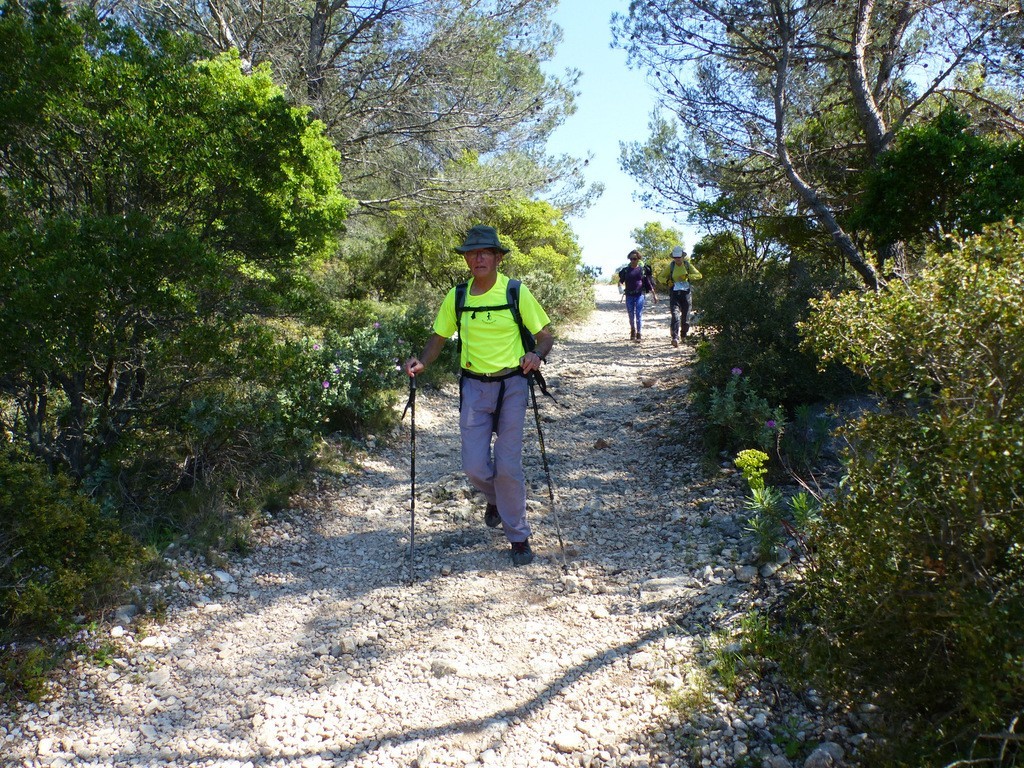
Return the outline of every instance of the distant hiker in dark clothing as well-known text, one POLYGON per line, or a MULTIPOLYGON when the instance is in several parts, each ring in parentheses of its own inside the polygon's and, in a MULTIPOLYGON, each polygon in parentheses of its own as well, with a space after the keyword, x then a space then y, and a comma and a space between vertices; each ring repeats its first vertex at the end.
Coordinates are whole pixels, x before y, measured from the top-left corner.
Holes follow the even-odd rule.
POLYGON ((640 343, 642 336, 642 318, 645 302, 645 294, 650 291, 655 305, 658 301, 653 281, 651 267, 641 264, 639 251, 634 249, 628 254, 629 264, 618 272, 619 286, 624 287, 626 307, 630 326, 630 339, 640 343))
POLYGON ((671 262, 660 275, 660 282, 668 286, 670 293, 671 323, 671 338, 673 347, 678 347, 681 336, 685 338, 690 327, 689 317, 692 306, 691 295, 691 281, 699 280, 703 276, 685 255, 684 249, 680 246, 676 246, 671 253, 671 262))
POLYGON ((494 228, 478 224, 469 230, 464 243, 454 249, 463 254, 472 277, 469 283, 451 289, 444 299, 433 324, 433 333, 419 356, 408 359, 404 368, 410 376, 418 374, 437 359, 447 339, 458 331, 460 350, 460 421, 462 464, 469 480, 487 499, 484 522, 491 528, 501 525, 511 545, 511 560, 516 566, 530 563, 534 556, 528 543, 531 530, 526 517, 526 489, 522 458, 525 413, 529 391, 527 375, 539 369, 553 345, 548 316, 526 286, 514 281, 515 290, 510 290, 510 279, 496 271, 508 249, 502 245, 494 228), (535 337, 535 348, 527 351, 523 328, 535 337))

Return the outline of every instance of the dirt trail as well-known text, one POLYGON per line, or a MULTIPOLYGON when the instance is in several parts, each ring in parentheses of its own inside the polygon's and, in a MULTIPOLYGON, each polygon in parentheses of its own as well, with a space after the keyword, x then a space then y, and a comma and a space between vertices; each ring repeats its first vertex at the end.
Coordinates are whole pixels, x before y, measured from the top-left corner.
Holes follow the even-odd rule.
POLYGON ((675 766, 790 765, 772 737, 785 718, 803 718, 808 740, 825 730, 803 704, 752 688, 726 699, 705 692, 695 708, 668 706, 700 692, 708 638, 758 603, 742 524, 739 480, 719 473, 706 477, 699 462, 700 438, 683 406, 693 342, 674 350, 669 344, 667 300, 648 310, 644 344, 629 343, 625 311, 614 286, 597 287, 597 310, 587 322, 562 332, 545 373, 560 405, 541 399, 542 423, 569 567, 564 571, 533 421, 528 412, 526 461, 536 563, 513 569, 504 537, 482 524, 483 501, 472 493, 460 473, 455 390, 421 391, 417 404, 417 521, 415 582, 408 578, 408 431, 364 460, 360 472, 319 488, 315 503, 274 520, 256 553, 221 570, 181 559, 176 577, 154 587, 173 591, 176 603, 163 624, 128 625, 112 630, 121 651, 110 668, 86 667, 59 697, 0 729, 6 765, 370 766, 675 766))

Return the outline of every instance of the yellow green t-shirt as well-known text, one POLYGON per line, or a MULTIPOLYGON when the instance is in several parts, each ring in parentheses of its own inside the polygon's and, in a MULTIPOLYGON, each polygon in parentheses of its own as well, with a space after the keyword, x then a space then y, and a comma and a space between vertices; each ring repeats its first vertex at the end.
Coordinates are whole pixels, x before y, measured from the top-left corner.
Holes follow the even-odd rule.
MULTIPOLYGON (((469 286, 466 293, 466 311, 462 312, 460 333, 462 344, 460 365, 471 372, 488 373, 518 366, 524 353, 518 326, 509 309, 473 312, 472 307, 496 307, 506 305, 508 277, 499 273, 494 286, 483 295, 473 295, 469 286)), ((525 285, 521 285, 519 293, 519 311, 524 324, 529 331, 535 334, 549 324, 549 318, 525 285)), ((433 326, 434 333, 449 339, 456 331, 455 304, 455 287, 445 296, 433 326)))

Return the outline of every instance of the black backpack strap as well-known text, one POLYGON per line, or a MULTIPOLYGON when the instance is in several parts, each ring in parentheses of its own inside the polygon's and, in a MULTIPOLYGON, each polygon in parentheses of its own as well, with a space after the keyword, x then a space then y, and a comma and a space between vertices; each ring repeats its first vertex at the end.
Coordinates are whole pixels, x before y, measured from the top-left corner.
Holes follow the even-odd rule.
POLYGON ((536 347, 536 340, 532 333, 527 329, 522 319, 519 309, 519 298, 521 281, 514 279, 510 279, 507 285, 506 297, 510 311, 519 329, 522 345, 525 353, 534 351, 536 347))
MULTIPOLYGON (((536 340, 523 323, 519 310, 519 291, 522 281, 510 279, 507 288, 507 298, 510 310, 520 330, 524 351, 534 351, 536 346, 536 340)), ((536 382, 543 395, 549 398, 557 404, 557 401, 547 388, 545 380, 539 369, 531 372, 528 376, 536 382)))
POLYGON ((468 282, 463 282, 455 285, 455 312, 457 339, 457 360, 461 365, 461 351, 462 347, 461 326, 461 318, 463 311, 465 311, 466 298, 468 287, 468 282))

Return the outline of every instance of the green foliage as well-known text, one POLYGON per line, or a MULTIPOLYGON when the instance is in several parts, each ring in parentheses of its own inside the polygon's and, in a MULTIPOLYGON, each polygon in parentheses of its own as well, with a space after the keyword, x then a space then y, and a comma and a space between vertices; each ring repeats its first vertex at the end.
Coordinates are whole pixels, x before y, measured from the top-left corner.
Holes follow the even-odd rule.
POLYGON ((817 401, 850 388, 850 376, 841 366, 833 365, 819 369, 819 360, 802 346, 795 326, 809 313, 809 299, 833 289, 838 277, 828 269, 813 269, 813 262, 802 262, 794 252, 784 261, 778 257, 758 257, 733 237, 703 239, 694 249, 694 258, 704 277, 694 290, 694 307, 700 314, 700 325, 711 332, 699 343, 694 390, 699 405, 707 400, 712 391, 728 386, 730 370, 739 367, 745 372, 743 387, 770 402, 790 409, 798 404, 817 401))
POLYGON ((821 522, 821 502, 807 492, 801 491, 793 496, 788 502, 794 525, 798 531, 806 532, 809 538, 813 539, 821 522))
POLYGON ((746 526, 755 536, 758 558, 761 563, 773 561, 779 547, 784 542, 785 529, 782 523, 782 494, 778 489, 772 486, 752 489, 745 506, 753 513, 746 526))
POLYGON ((735 466, 740 469, 751 490, 764 489, 764 477, 767 472, 767 464, 770 458, 768 454, 756 449, 747 449, 739 452, 734 459, 735 466))
POLYGON ((133 541, 120 531, 116 522, 102 515, 99 507, 76 490, 68 480, 58 475, 49 475, 38 462, 15 454, 8 449, 0 453, 0 575, 0 622, 12 633, 56 631, 68 615, 98 608, 126 587, 134 573, 140 552, 133 541))
POLYGON ((522 199, 513 199, 498 207, 491 219, 501 234, 514 248, 502 262, 502 271, 523 281, 545 309, 555 326, 584 317, 593 307, 592 279, 583 269, 580 259, 580 248, 562 213, 548 203, 522 199))
POLYGON ((718 633, 712 640, 710 668, 714 671, 723 690, 728 694, 735 694, 740 678, 742 661, 740 652, 727 633, 718 633))
POLYGON ((922 764, 938 765, 967 750, 976 734, 1001 727, 1018 713, 1024 690, 1024 469, 1020 458, 1024 444, 1024 280, 1021 273, 1024 229, 1007 223, 968 240, 952 241, 948 253, 929 252, 920 277, 878 295, 848 295, 821 302, 805 329, 809 342, 824 358, 842 361, 864 375, 884 399, 882 412, 865 415, 846 430, 852 446, 843 493, 824 507, 816 544, 818 556, 804 586, 804 603, 819 630, 809 646, 824 678, 861 696, 878 693, 883 711, 903 727, 895 741, 910 744, 922 764))
POLYGON ((744 376, 741 368, 733 368, 729 380, 719 389, 703 390, 698 396, 697 403, 706 418, 705 445, 710 453, 739 450, 747 446, 754 446, 765 452, 774 451, 778 438, 784 427, 784 413, 780 407, 771 408, 767 401, 756 392, 749 378, 744 376))
MULTIPOLYGON (((325 289, 352 300, 378 299, 392 305, 393 310, 424 312, 429 324, 445 293, 455 284, 468 278, 464 257, 454 250, 468 226, 467 221, 448 228, 402 217, 385 229, 369 228, 360 240, 348 239, 344 244, 345 260, 330 267, 325 289)), ((545 308, 555 325, 581 318, 593 308, 592 292, 593 276, 581 263, 579 246, 562 212, 545 202, 512 195, 507 199, 492 205, 473 219, 496 227, 502 240, 510 249, 499 270, 508 275, 522 280, 545 308)))
MULTIPOLYGON (((2 391, 23 418, 6 420, 6 426, 49 462, 83 476, 100 466, 103 453, 133 430, 138 416, 178 401, 200 382, 227 378, 226 371, 240 366, 245 337, 262 317, 305 310, 309 269, 329 254, 349 203, 339 193, 338 157, 319 125, 289 106, 265 69, 243 75, 237 54, 197 62, 183 42, 158 35, 153 46, 124 29, 81 16, 82 28, 58 19, 60 8, 40 6, 34 17, 6 13, 0 22, 6 33, 36 42, 26 49, 37 58, 23 67, 47 69, 70 49, 76 62, 68 88, 44 89, 32 116, 11 118, 0 130, 9 142, 1 148, 10 161, 0 183, 0 290, 6 298, 0 308, 2 391), (52 25, 60 25, 67 42, 53 51, 45 43, 52 25), (18 121, 35 120, 36 130, 24 131, 18 121)), ((17 83, 18 88, 35 87, 32 77, 17 83)))
POLYGON ((1024 213, 1024 142, 1007 142, 980 135, 972 128, 969 117, 948 106, 933 120, 906 130, 897 136, 897 148, 882 155, 877 167, 868 174, 865 192, 853 218, 854 225, 867 231, 878 241, 938 242, 943 233, 977 234, 986 225, 1024 213))
POLYGON ((772 633, 771 623, 767 615, 760 610, 754 609, 741 617, 739 625, 739 635, 744 652, 752 656, 763 657, 773 659, 776 648, 776 636, 772 633))
POLYGON ((680 687, 669 692, 666 701, 666 706, 677 713, 681 718, 690 718, 701 712, 705 711, 713 705, 712 691, 713 687, 707 672, 701 667, 694 665, 688 665, 679 673, 684 682, 680 687))
POLYGON ((819 458, 832 429, 831 419, 811 405, 802 404, 795 407, 792 418, 782 437, 780 448, 784 460, 788 466, 794 469, 811 469, 819 458))
POLYGON ((286 416, 310 430, 356 434, 386 426, 394 417, 392 407, 397 389, 406 383, 399 376, 398 365, 411 351, 403 339, 397 337, 389 326, 377 323, 343 334, 330 330, 317 340, 303 339, 291 350, 292 361, 280 395, 286 416))
POLYGON ((19 646, 16 642, 9 645, 0 645, 0 698, 8 698, 36 703, 41 702, 47 691, 48 676, 56 662, 55 656, 43 646, 38 644, 19 646))

